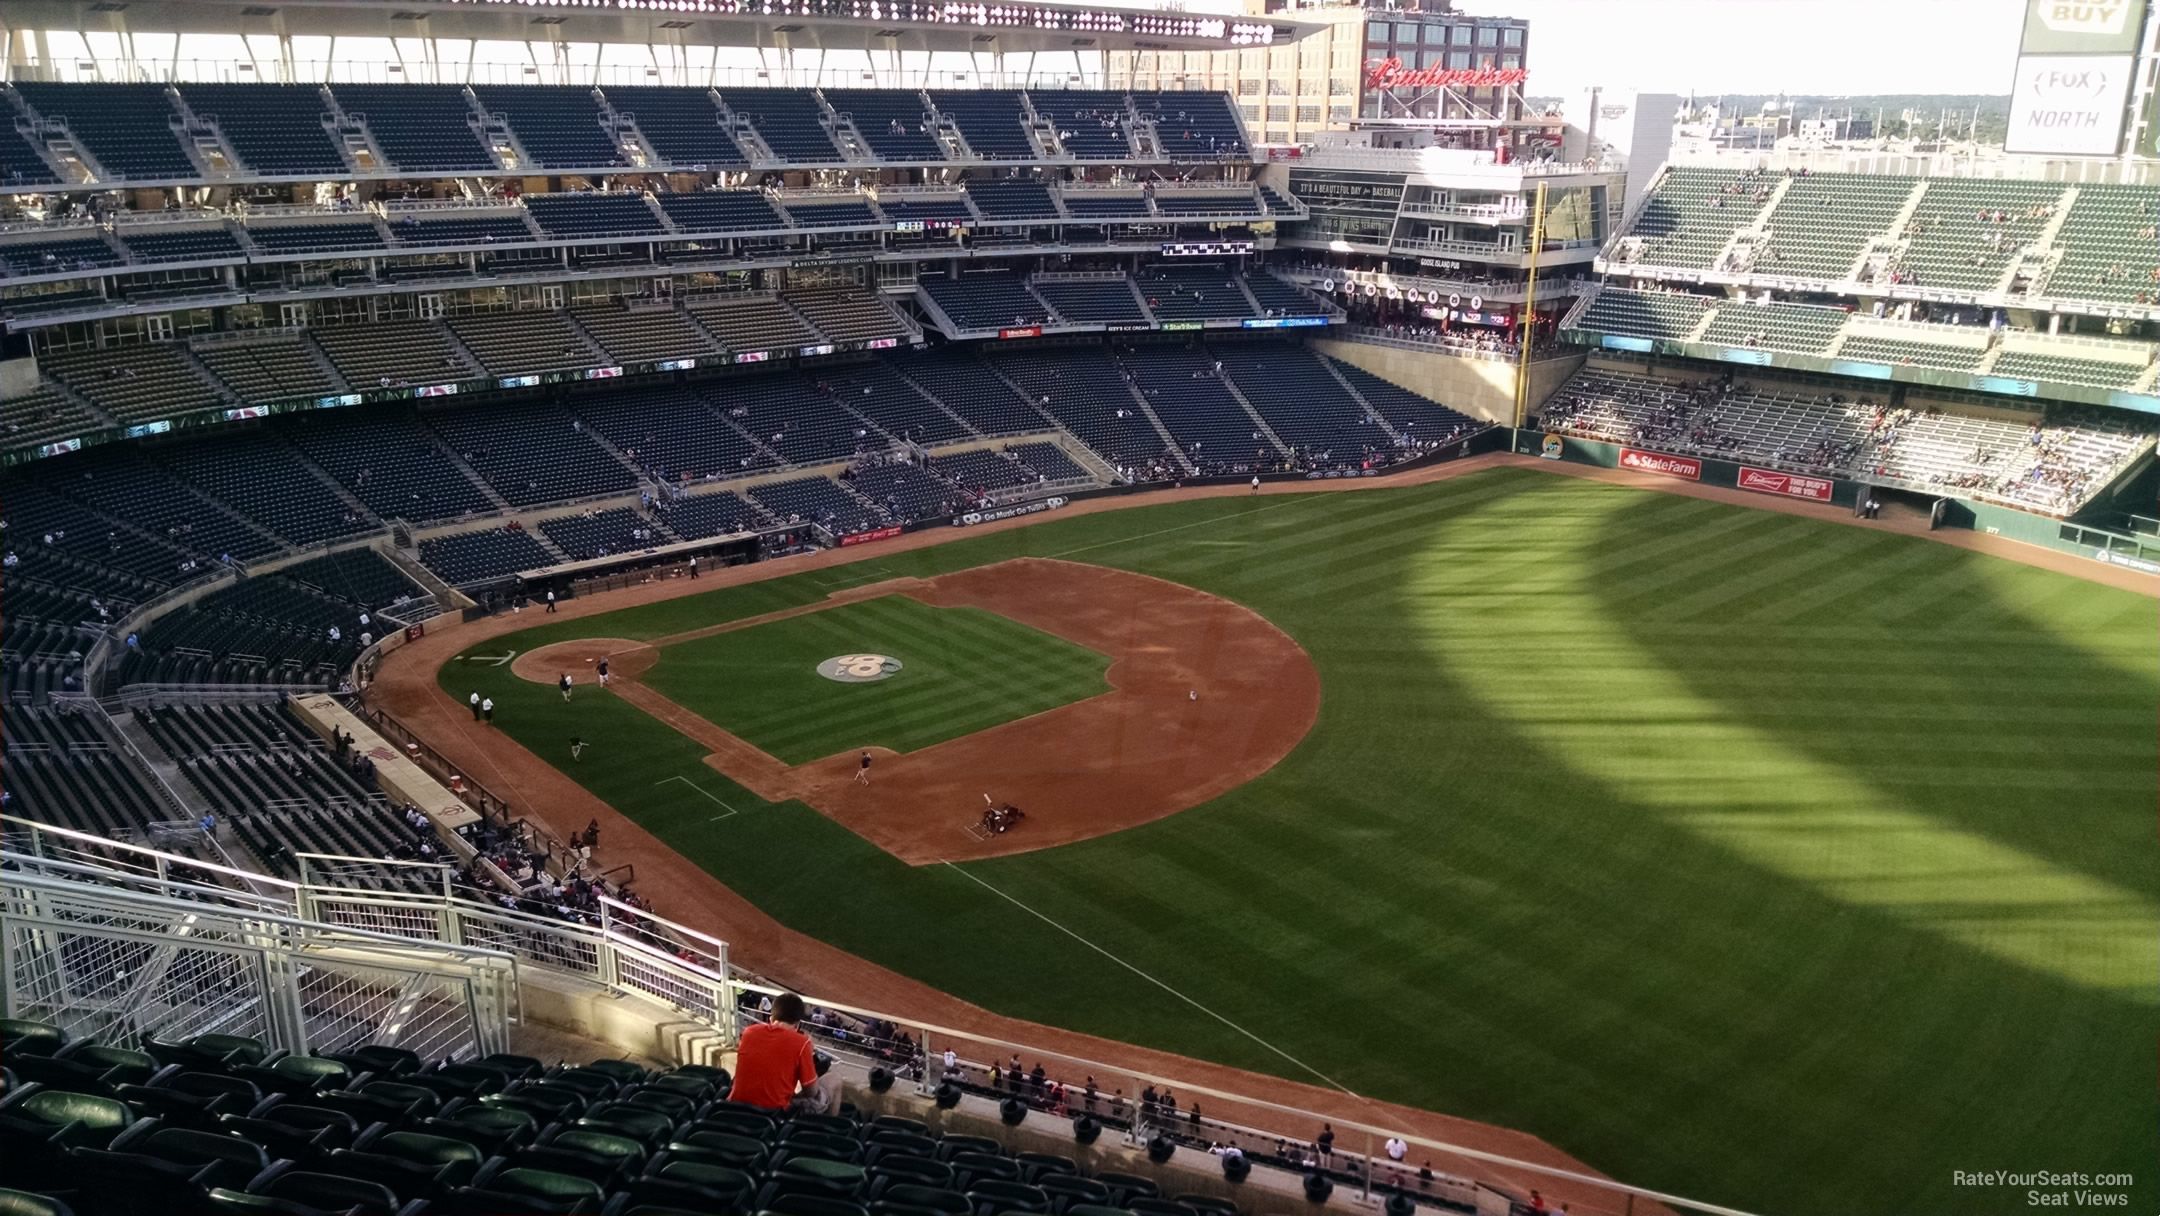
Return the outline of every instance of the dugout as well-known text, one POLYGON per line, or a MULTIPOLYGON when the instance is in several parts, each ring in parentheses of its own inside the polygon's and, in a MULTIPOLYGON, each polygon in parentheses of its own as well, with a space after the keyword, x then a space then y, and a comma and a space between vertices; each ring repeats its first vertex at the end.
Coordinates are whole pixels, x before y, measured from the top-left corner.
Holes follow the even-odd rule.
POLYGON ((816 546, 807 527, 796 525, 644 547, 636 550, 521 572, 491 592, 518 600, 541 601, 551 589, 561 601, 592 592, 612 590, 666 578, 688 577, 690 560, 695 556, 700 572, 759 561, 816 546))

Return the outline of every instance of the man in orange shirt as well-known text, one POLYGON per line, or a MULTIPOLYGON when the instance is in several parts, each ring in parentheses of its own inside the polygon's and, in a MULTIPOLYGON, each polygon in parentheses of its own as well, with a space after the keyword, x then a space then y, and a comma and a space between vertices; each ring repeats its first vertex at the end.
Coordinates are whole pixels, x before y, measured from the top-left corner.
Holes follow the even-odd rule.
POLYGON ((730 1100, 772 1110, 786 1110, 799 1083, 805 1090, 815 1085, 818 1079, 810 1037, 798 1028, 804 1014, 804 1002, 794 993, 783 993, 774 998, 771 1021, 747 1028, 741 1034, 730 1100))

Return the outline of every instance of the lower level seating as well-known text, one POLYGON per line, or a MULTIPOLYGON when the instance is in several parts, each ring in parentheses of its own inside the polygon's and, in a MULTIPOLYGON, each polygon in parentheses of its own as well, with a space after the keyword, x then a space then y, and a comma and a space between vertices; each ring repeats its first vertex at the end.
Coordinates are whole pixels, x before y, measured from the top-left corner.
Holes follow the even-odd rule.
POLYGON ((586 560, 645 549, 658 544, 671 543, 673 539, 637 511, 627 508, 614 508, 605 510, 593 510, 542 520, 538 528, 573 561, 586 560))
POLYGON ((553 565, 558 560, 522 529, 496 528, 479 531, 456 533, 422 540, 419 545, 420 561, 452 586, 467 586, 553 565))
POLYGON ((334 685, 363 646, 362 635, 381 636, 388 628, 359 620, 366 607, 333 597, 277 572, 244 579, 153 621, 141 634, 140 643, 120 656, 115 683, 190 683, 334 685))
POLYGON ((141 839, 150 824, 174 821, 185 812, 163 801, 153 782, 97 725, 92 715, 12 704, 8 709, 4 759, 11 802, 8 812, 36 821, 112 837, 141 839))
POLYGON ((821 525, 836 535, 845 535, 884 526, 887 521, 877 509, 856 498, 831 479, 821 476, 766 483, 752 488, 748 495, 783 522, 821 525))
POLYGON ((964 501, 955 486, 910 463, 897 460, 863 461, 842 474, 842 482, 858 496, 878 506, 893 521, 903 521, 953 515, 964 501))
POLYGON ((1068 480, 1093 476, 1054 443, 1040 441, 1010 445, 1008 453, 1029 469, 1050 481, 1068 480))
POLYGON ((364 858, 416 857, 410 847, 417 834, 374 789, 372 760, 330 747, 283 705, 164 705, 140 710, 138 719, 232 836, 258 855, 267 871, 282 877, 297 877, 293 854, 305 852, 364 858))
POLYGON ((706 539, 755 530, 773 523, 772 518, 755 504, 728 490, 694 495, 684 495, 657 506, 656 511, 669 530, 685 540, 706 539))

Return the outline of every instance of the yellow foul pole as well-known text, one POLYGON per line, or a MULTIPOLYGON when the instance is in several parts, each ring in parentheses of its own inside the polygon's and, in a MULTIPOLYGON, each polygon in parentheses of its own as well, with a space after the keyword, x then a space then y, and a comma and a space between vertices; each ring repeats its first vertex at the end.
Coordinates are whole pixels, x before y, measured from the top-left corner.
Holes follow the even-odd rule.
POLYGON ((1543 242, 1547 202, 1547 183, 1541 181, 1537 187, 1531 218, 1528 244, 1529 254, 1526 300, 1516 329, 1520 346, 1515 384, 1513 426, 1519 429, 1523 426, 1529 404, 1531 347, 1535 329, 1538 265, 1543 242))

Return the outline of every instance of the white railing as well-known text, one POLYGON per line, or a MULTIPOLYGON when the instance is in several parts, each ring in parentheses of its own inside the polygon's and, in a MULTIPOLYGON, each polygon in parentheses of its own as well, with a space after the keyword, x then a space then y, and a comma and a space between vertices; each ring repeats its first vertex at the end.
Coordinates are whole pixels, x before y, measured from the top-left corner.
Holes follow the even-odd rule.
POLYGON ((431 199, 407 199, 385 200, 379 204, 387 215, 452 211, 499 210, 522 211, 523 209, 516 201, 496 198, 435 198, 431 199))
POLYGON ((122 872, 116 882, 99 881, 93 867, 58 868, 9 851, 0 880, 0 965, 9 1015, 50 1021, 75 1036, 95 1035, 117 1046, 138 1047, 148 1039, 177 1040, 210 1030, 248 1035, 290 1052, 340 1051, 368 1043, 400 1044, 429 1057, 466 1058, 506 1049, 517 978, 515 959, 496 951, 368 933, 202 896, 196 883, 160 883, 122 872))
POLYGON ((242 346, 257 342, 300 339, 307 334, 305 326, 278 326, 220 331, 189 336, 186 340, 187 347, 194 350, 232 346, 242 346))
POLYGON ((1425 337, 1375 326, 1348 326, 1341 332, 1351 340, 1367 343, 1443 353, 1457 357, 1512 364, 1520 359, 1519 351, 1511 349, 1496 349, 1458 341, 1442 336, 1425 337))
POLYGON ((1447 204, 1424 202, 1404 202, 1400 208, 1404 215, 1428 218, 1454 219, 1500 223, 1524 222, 1528 217, 1527 208, 1520 206, 1447 204))
MULTIPOLYGON (((0 922, 17 906, 16 889, 62 892, 69 901, 67 932, 83 928, 82 910, 124 906, 169 917, 180 955, 193 946, 194 924, 246 923, 268 942, 264 954, 328 970, 334 982, 312 988, 304 1016, 286 992, 266 986, 258 1005, 271 1012, 237 1027, 293 1051, 396 1040, 435 1056, 504 1049, 490 1043, 508 1028, 519 967, 534 966, 659 1004, 730 1043, 740 1014, 783 989, 730 968, 722 940, 603 896, 597 924, 555 920, 455 898, 320 887, 268 879, 268 894, 249 894, 167 876, 179 865, 231 878, 234 872, 128 845, 113 864, 100 856, 111 842, 6 816, 8 874, 0 874, 0 922), (467 978, 462 985, 431 992, 433 1021, 401 1033, 380 1016, 376 975, 401 976, 418 959, 467 978)), ((1299 1106, 843 1002, 813 997, 807 1028, 826 1048, 866 1066, 890 1067, 928 1095, 948 1080, 977 1089, 994 1064, 1019 1053, 1058 1070, 1070 1113, 1090 1113, 1078 1078, 1095 1080, 1102 1113, 1123 1122, 1107 1095, 1121 1090, 1136 1124, 1128 1136, 1193 1135, 1187 1118, 1143 1124, 1136 1096, 1151 1086, 1206 1105, 1200 1138, 1248 1145, 1256 1157, 1284 1138, 1298 1144, 1325 1120, 1336 1128, 1336 1161, 1329 1167, 1377 1199, 1383 1172, 1398 1168, 1380 1152, 1386 1139, 1402 1139, 1419 1160, 1437 1162, 1436 1192, 1472 1205, 1480 1192, 1499 1203, 1539 1185, 1595 1195, 1572 1208, 1586 1216, 1622 1216, 1644 1200, 1710 1216, 1750 1216, 1745 1212, 1299 1106), (939 1061, 948 1049, 956 1059, 949 1074, 939 1061)), ((86 1033, 117 1022, 112 999, 94 989, 63 1000, 69 984, 87 989, 96 973, 57 974, 68 958, 48 950, 57 960, 9 970, 9 997, 21 986, 28 1001, 8 1006, 17 1015, 60 1009, 65 1023, 86 1033)), ((215 956, 187 970, 221 986, 237 972, 215 956)), ((87 955, 90 964, 128 970, 114 948, 99 946, 87 955)), ((189 1027, 180 1008, 162 1037, 189 1027)))
POLYGON ((0 224, 0 235, 33 234, 47 235, 65 230, 97 227, 102 225, 103 219, 85 212, 78 212, 66 216, 37 219, 16 220, 0 224))
POLYGON ((116 227, 174 226, 188 224, 222 224, 226 217, 223 211, 215 209, 188 209, 151 211, 121 210, 108 213, 108 220, 116 227))

